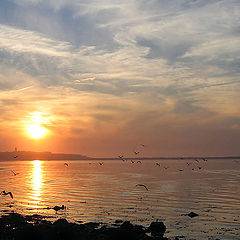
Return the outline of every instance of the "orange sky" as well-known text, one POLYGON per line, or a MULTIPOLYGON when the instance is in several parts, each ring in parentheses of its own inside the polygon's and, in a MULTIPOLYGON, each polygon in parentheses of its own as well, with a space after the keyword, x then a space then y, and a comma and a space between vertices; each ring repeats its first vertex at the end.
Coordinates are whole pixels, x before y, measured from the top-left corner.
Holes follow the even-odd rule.
POLYGON ((134 151, 139 150, 142 156, 187 156, 194 155, 205 156, 240 155, 240 115, 239 48, 240 42, 237 30, 237 21, 240 11, 240 5, 235 1, 174 1, 151 1, 143 5, 138 1, 125 1, 109 3, 105 1, 84 4, 80 1, 57 1, 51 0, 46 3, 41 0, 33 1, 4 1, 0 3, 0 139, 0 151, 12 151, 15 146, 20 150, 44 151, 78 153, 95 157, 134 156, 134 151), (30 136, 29 127, 43 130, 41 138, 35 139, 30 136), (139 145, 143 143, 148 146, 144 149, 139 145))

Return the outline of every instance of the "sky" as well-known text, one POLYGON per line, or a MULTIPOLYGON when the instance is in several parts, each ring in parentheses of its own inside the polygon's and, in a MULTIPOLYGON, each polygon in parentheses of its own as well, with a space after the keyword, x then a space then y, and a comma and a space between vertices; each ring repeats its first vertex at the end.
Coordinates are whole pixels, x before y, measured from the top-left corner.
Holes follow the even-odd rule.
POLYGON ((240 0, 110 0, 0 0, 0 151, 24 150, 78 153, 94 157, 134 156, 134 151, 140 151, 140 156, 215 156, 240 155, 240 4, 240 0), (30 137, 29 128, 37 126, 45 131, 40 138, 30 137))

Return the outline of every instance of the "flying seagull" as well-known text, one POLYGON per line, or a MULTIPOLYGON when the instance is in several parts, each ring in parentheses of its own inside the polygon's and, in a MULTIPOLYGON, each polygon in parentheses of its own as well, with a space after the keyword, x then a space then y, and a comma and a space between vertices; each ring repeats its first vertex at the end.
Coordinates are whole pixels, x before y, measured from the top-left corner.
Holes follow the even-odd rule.
POLYGON ((11 171, 14 175, 15 176, 19 174, 20 173, 15 173, 12 169, 11 171))
POLYGON ((13 156, 14 159, 15 157, 15 159, 19 156, 15 155, 17 156, 13 156))
POLYGON ((99 165, 103 165, 103 162, 99 162, 99 165))
POLYGON ((6 192, 4 189, 1 193, 1 195, 10 195, 11 198, 13 198, 13 194, 10 192, 6 192))
POLYGON ((140 153, 139 151, 134 151, 134 152, 136 155, 140 153))
POLYGON ((161 165, 157 162, 156 165, 159 166, 161 165))
POLYGON ((148 192, 149 189, 143 184, 137 184, 136 187, 139 186, 144 187, 148 192))
POLYGON ((69 164, 68 163, 64 163, 64 165, 69 166, 69 164))

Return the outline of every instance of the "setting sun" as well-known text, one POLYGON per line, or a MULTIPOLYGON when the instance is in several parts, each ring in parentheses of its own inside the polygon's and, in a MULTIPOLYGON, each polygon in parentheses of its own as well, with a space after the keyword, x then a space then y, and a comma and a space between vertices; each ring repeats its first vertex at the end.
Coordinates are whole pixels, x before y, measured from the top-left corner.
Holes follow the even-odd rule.
POLYGON ((26 131, 29 137, 34 139, 38 139, 42 138, 48 133, 48 129, 45 127, 49 122, 48 118, 45 116, 46 114, 39 112, 32 112, 27 118, 29 119, 24 122, 25 127, 26 131))
POLYGON ((27 127, 27 129, 28 133, 31 138, 37 139, 41 138, 46 134, 47 130, 43 127, 39 125, 35 124, 33 124, 27 127))

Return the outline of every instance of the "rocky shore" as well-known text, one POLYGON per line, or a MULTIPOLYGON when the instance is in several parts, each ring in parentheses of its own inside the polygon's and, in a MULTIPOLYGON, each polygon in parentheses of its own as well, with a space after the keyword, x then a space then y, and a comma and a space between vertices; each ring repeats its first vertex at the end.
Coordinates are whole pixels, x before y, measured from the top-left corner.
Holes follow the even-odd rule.
POLYGON ((0 216, 0 240, 66 240, 129 240, 167 240, 164 235, 166 228, 163 222, 152 222, 149 227, 144 227, 140 225, 134 225, 128 221, 122 222, 121 220, 117 221, 112 225, 108 226, 93 222, 81 224, 68 222, 66 219, 59 219, 54 222, 48 221, 45 216, 37 215, 31 215, 25 216, 15 213, 9 213, 11 214, 0 216))

